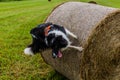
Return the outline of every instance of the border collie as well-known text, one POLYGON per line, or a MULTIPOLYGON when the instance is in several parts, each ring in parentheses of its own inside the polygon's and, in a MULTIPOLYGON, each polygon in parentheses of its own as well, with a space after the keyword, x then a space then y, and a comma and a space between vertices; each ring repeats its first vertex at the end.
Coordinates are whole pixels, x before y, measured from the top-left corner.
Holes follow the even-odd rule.
POLYGON ((81 51, 84 49, 81 47, 72 46, 70 41, 68 37, 68 35, 74 37, 72 38, 76 38, 77 40, 77 36, 72 33, 68 30, 62 26, 56 24, 48 23, 44 23, 42 24, 41 24, 31 30, 30 33, 32 37, 33 41, 32 39, 32 44, 31 44, 26 48, 24 49, 24 53, 28 55, 32 55, 41 51, 48 49, 52 49, 52 54, 53 58, 62 57, 61 49, 70 47, 73 48, 77 49, 77 50, 81 51))

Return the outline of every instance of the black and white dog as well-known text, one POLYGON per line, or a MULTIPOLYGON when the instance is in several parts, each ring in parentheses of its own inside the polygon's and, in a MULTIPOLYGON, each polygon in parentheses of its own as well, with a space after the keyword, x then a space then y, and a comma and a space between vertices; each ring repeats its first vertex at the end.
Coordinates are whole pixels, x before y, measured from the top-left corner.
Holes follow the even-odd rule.
POLYGON ((68 48, 69 47, 74 48, 80 51, 81 51, 84 49, 81 47, 72 46, 70 41, 68 37, 68 35, 74 37, 72 38, 76 38, 78 37, 65 28, 59 25, 54 24, 50 23, 44 23, 42 24, 41 24, 31 30, 30 33, 32 36, 33 41, 32 44, 30 44, 26 49, 25 47, 24 53, 28 55, 32 55, 36 53, 50 48, 51 50, 52 48, 52 54, 53 58, 60 57, 62 57, 62 54, 60 50, 64 48, 68 48))

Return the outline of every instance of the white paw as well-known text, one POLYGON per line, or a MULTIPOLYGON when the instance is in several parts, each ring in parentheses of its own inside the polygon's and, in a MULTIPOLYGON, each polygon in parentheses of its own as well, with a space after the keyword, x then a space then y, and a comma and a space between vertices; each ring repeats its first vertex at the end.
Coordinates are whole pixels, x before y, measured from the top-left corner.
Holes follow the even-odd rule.
POLYGON ((30 47, 29 48, 25 48, 24 51, 25 54, 28 55, 34 55, 34 53, 32 51, 30 47))
POLYGON ((83 47, 79 47, 70 45, 67 47, 73 48, 80 51, 80 52, 83 51, 84 48, 83 47))
POLYGON ((75 39, 79 39, 78 38, 75 34, 74 37, 75 39))
POLYGON ((83 51, 84 48, 82 47, 78 47, 78 49, 80 52, 83 51))

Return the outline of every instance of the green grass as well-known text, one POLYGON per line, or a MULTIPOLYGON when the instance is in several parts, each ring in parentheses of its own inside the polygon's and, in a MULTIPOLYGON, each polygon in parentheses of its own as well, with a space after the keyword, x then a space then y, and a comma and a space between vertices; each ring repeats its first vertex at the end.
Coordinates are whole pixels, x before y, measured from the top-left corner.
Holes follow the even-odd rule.
MULTIPOLYGON (((26 46, 31 43, 31 37, 29 33, 30 29, 43 22, 48 15, 55 6, 63 2, 65 2, 65 0, 52 0, 52 2, 48 2, 47 0, 26 0, 28 1, 23 1, 5 2, 0 2, 0 80, 61 80, 66 79, 56 74, 52 68, 44 62, 40 55, 38 54, 32 57, 31 56, 27 56, 23 54, 23 51, 26 46), (54 78, 52 77, 53 75, 54 77, 54 78)), ((120 8, 120 1, 118 0, 94 0, 99 4, 105 5, 108 6, 120 8)), ((88 2, 88 0, 80 0, 83 1, 88 2)))
POLYGON ((11 2, 3 3, 5 2, 0 3, 0 36, 1 34, 0 39, 0 79, 7 80, 11 79, 12 80, 30 80, 31 79, 40 80, 48 78, 46 77, 52 69, 47 65, 45 64, 40 55, 36 55, 32 57, 24 55, 23 52, 24 48, 29 44, 31 43, 31 38, 29 33, 30 29, 34 27, 38 24, 44 21, 44 20, 54 7, 60 3, 62 2, 58 0, 51 3, 46 0, 34 1, 36 0, 32 1, 27 1, 15 2, 11 2))
POLYGON ((4 2, 11 1, 24 1, 22 0, 0 0, 0 2, 4 2))

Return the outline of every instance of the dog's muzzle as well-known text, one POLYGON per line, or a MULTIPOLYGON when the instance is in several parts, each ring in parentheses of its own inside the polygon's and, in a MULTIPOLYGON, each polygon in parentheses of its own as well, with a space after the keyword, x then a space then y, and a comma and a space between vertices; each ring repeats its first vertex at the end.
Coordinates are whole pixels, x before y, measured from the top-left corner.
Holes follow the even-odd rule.
POLYGON ((62 56, 62 55, 61 51, 54 52, 53 50, 52 55, 52 57, 55 58, 61 58, 62 56))

